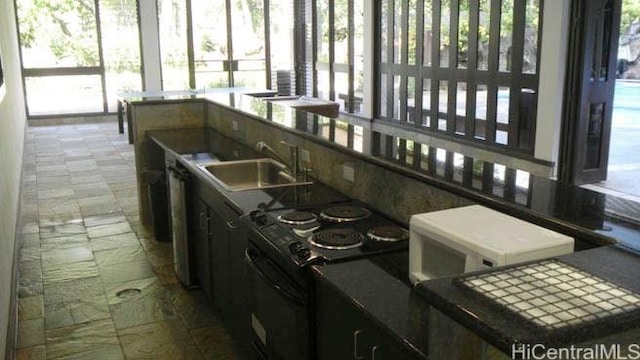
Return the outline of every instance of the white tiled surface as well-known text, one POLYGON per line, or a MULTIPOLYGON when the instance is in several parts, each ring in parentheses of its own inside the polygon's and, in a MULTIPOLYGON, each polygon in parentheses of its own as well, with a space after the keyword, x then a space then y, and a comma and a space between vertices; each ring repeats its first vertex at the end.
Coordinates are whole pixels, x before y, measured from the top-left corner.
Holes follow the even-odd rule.
POLYGON ((640 308, 640 294, 631 291, 557 260, 548 260, 543 262, 511 268, 500 271, 461 278, 461 284, 495 301, 536 324, 549 328, 559 328, 570 325, 574 325, 640 308))

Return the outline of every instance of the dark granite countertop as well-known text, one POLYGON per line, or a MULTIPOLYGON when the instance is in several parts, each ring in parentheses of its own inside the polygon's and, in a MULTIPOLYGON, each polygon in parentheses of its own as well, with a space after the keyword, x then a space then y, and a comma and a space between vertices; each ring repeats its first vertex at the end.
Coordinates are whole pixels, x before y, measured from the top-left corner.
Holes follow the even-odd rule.
MULTIPOLYGON (((468 170, 436 161, 431 168, 418 168, 407 158, 412 156, 406 148, 399 149, 397 153, 387 154, 377 143, 376 139, 387 137, 400 142, 413 141, 417 143, 429 137, 412 129, 391 128, 388 124, 352 116, 342 115, 336 120, 262 100, 245 94, 252 92, 245 89, 220 89, 214 92, 161 96, 146 100, 142 97, 133 99, 140 102, 171 101, 205 101, 234 110, 277 127, 285 128, 299 135, 335 149, 347 152, 351 155, 392 169, 468 199, 505 213, 596 245, 608 245, 620 242, 619 246, 640 252, 640 204, 616 196, 595 192, 581 187, 559 183, 551 179, 527 173, 495 163, 483 161, 465 156, 465 162, 483 163, 483 168, 499 171, 502 175, 489 177, 474 173, 471 179, 468 170), (346 136, 335 136, 335 131, 340 128, 351 129, 346 136), (354 141, 356 136, 369 137, 371 141, 354 141)), ((461 155, 433 147, 429 150, 442 150, 445 157, 461 155)))
MULTIPOLYGON (((472 278, 477 274, 465 274, 460 277, 445 278, 422 282, 415 287, 414 292, 423 297, 430 304, 507 354, 510 354, 512 344, 542 344, 548 347, 560 347, 592 341, 599 338, 637 328, 640 323, 640 304, 636 303, 636 307, 614 314, 610 314, 586 321, 555 328, 550 328, 537 324, 503 305, 491 300, 486 296, 460 283, 460 278, 472 278)), ((556 258, 559 264, 566 264, 584 272, 636 294, 640 294, 640 256, 615 246, 607 246, 574 253, 556 258)), ((510 270, 527 265, 520 264, 478 273, 493 274, 510 270)), ((582 294, 582 299, 588 300, 589 294, 582 294)), ((541 260, 531 264, 541 264, 541 260)))
MULTIPOLYGON (((547 329, 530 322, 480 294, 460 285, 455 277, 425 281, 412 289, 407 276, 408 252, 399 252, 355 261, 313 267, 315 278, 332 286, 339 296, 343 296, 381 328, 416 354, 428 358, 428 342, 429 306, 436 308, 506 354, 510 354, 512 344, 541 344, 558 347, 592 341, 605 336, 621 333, 628 330, 637 329, 640 319, 640 310, 636 309, 620 313, 612 317, 599 319, 559 329, 547 329)), ((636 265, 640 259, 638 255, 614 246, 605 246, 557 258, 562 262, 611 283, 636 293, 640 293, 640 268, 636 265)), ((494 270, 463 275, 492 274, 494 270)))
POLYGON ((408 251, 402 251, 343 263, 313 266, 314 277, 319 281, 325 282, 335 289, 338 296, 344 297, 384 331, 419 357, 427 358, 428 351, 427 346, 428 304, 413 293, 407 276, 408 262, 408 251))

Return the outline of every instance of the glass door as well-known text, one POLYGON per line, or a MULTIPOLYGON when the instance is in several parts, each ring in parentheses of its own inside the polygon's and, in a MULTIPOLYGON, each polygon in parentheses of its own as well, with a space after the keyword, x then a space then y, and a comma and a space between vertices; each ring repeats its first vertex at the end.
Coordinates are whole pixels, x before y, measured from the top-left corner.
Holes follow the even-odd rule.
POLYGON ((231 3, 230 10, 230 22, 229 27, 232 35, 230 47, 232 56, 229 60, 231 73, 229 85, 238 87, 265 88, 267 79, 266 64, 265 20, 267 16, 265 12, 265 0, 227 0, 227 3, 231 3))
POLYGON ((191 63, 194 75, 192 80, 193 86, 197 89, 221 87, 246 87, 265 88, 267 84, 265 10, 265 0, 217 0, 208 2, 198 1, 191 1, 192 38, 191 44, 193 57, 191 63))
POLYGON ((228 72, 228 62, 231 57, 228 35, 227 24, 229 17, 227 13, 227 5, 225 0, 217 0, 215 1, 191 1, 192 39, 193 58, 191 62, 195 75, 191 82, 196 81, 192 86, 197 89, 221 87, 231 86, 231 78, 228 72))
POLYGON ((159 16, 159 24, 163 86, 163 90, 180 90, 188 88, 200 90, 209 88, 230 87, 272 88, 272 75, 279 71, 291 72, 294 79, 294 5, 292 0, 283 1, 261 0, 157 0, 159 16))
POLYGON ((19 0, 17 4, 18 19, 28 115, 92 112, 102 112, 106 105, 103 88, 104 82, 101 73, 102 62, 99 52, 99 30, 97 26, 96 9, 94 1, 64 2, 60 1, 50 2, 43 2, 32 0, 19 0))
POLYGON ((137 0, 108 1, 90 0, 53 0, 49 1, 27 0, 16 0, 16 6, 27 109, 29 117, 73 114, 104 113, 115 110, 117 92, 128 90, 139 90, 141 85, 137 6, 137 0))

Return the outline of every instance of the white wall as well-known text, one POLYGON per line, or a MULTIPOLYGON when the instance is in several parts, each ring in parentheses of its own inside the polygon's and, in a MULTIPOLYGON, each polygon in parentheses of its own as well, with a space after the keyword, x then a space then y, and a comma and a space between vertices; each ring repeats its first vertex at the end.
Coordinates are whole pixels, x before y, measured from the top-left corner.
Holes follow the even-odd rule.
POLYGON ((13 257, 16 244, 16 226, 18 218, 18 210, 26 119, 23 97, 22 82, 20 74, 16 28, 14 13, 14 2, 2 0, 0 4, 0 53, 2 54, 6 88, 0 96, 0 358, 5 356, 11 297, 17 295, 11 293, 12 285, 13 257))
POLYGON ((558 159, 564 87, 568 41, 569 27, 570 0, 545 1, 544 6, 539 82, 538 109, 536 128, 535 158, 557 163, 558 159))

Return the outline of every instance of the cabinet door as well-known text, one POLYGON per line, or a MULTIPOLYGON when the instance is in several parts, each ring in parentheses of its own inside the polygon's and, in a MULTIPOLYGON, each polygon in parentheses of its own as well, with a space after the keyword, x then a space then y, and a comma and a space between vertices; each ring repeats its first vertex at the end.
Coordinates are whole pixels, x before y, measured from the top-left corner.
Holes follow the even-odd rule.
POLYGON ((229 224, 235 227, 229 231, 230 266, 229 269, 231 300, 231 310, 229 314, 229 323, 232 329, 233 334, 238 340, 239 346, 249 346, 250 342, 251 328, 251 321, 249 309, 250 304, 249 297, 248 282, 247 278, 244 258, 244 254, 247 244, 247 237, 246 230, 234 224, 229 224))
POLYGON ((230 300, 229 267, 229 248, 226 221, 215 211, 212 208, 209 215, 210 221, 210 227, 209 244, 211 271, 211 278, 213 297, 213 301, 224 318, 229 308, 230 300))
POLYGON ((211 277, 209 252, 209 208, 203 201, 196 197, 193 202, 194 207, 192 212, 193 224, 194 231, 192 232, 194 240, 196 267, 196 271, 198 279, 203 289, 209 298, 212 299, 211 277))
POLYGON ((346 359, 361 360, 366 359, 377 360, 418 359, 418 356, 412 354, 389 335, 385 334, 374 322, 369 319, 357 308, 339 293, 320 282, 317 287, 316 320, 316 352, 318 360, 346 359))
MULTIPOLYGON (((324 286, 320 285, 317 287, 316 320, 316 352, 318 360, 345 359, 364 359, 354 350, 354 339, 359 335, 358 331, 364 330, 359 326, 358 320, 350 309, 324 286)), ((361 342, 360 347, 365 347, 361 342)))

